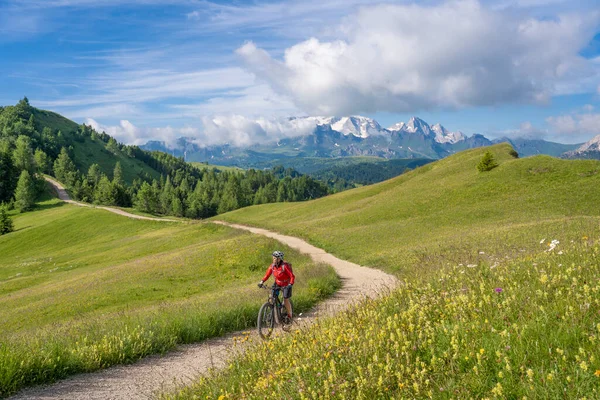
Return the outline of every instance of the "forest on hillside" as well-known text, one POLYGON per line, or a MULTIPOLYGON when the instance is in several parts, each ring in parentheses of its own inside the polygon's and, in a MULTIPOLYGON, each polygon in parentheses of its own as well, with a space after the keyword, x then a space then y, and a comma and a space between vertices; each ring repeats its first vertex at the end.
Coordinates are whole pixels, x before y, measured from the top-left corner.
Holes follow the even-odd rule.
POLYGON ((148 213, 194 218, 205 218, 253 204, 309 200, 327 195, 330 191, 325 184, 291 169, 234 171, 200 170, 178 158, 158 151, 145 151, 136 146, 122 145, 105 132, 98 132, 86 125, 78 125, 55 114, 52 119, 61 122, 51 126, 36 120, 34 111, 39 111, 30 105, 28 99, 24 98, 15 106, 0 107, 0 204, 23 211, 31 209, 38 194, 46 189, 42 174, 52 175, 66 186, 72 197, 78 200, 91 203, 135 208, 148 213), (130 183, 124 179, 125 172, 120 160, 131 160, 143 163, 145 170, 140 170, 130 183), (88 150, 87 157, 98 157, 91 160, 81 160, 81 144, 101 148, 100 157, 88 150), (106 173, 106 163, 114 162, 112 170, 106 173), (88 170, 80 170, 86 161, 89 165, 88 170), (150 172, 161 177, 151 178, 150 172), (62 131, 57 125, 67 129, 62 131))

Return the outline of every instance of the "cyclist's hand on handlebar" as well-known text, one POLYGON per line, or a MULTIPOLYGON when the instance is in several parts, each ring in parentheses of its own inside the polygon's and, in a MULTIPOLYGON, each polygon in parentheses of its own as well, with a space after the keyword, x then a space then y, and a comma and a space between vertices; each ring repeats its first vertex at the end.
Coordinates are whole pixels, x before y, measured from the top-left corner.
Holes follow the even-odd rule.
POLYGON ((264 284, 264 282, 262 281, 260 281, 257 286, 260 288, 262 288, 264 284))

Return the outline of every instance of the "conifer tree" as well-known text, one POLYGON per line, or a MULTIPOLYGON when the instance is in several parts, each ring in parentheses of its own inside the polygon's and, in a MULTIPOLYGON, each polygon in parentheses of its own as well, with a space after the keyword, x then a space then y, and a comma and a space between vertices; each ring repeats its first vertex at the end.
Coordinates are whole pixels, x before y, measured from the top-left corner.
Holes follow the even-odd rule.
POLYGON ((174 189, 169 176, 167 176, 163 189, 160 196, 160 202, 162 210, 162 213, 167 215, 171 214, 172 210, 172 202, 174 195, 174 189))
POLYGON ((117 142, 114 138, 111 137, 105 147, 106 147, 106 150, 116 155, 119 151, 119 146, 117 142))
POLYGON ((113 183, 117 185, 124 185, 122 170, 121 165, 119 161, 117 161, 113 172, 113 183))
POLYGON ((88 181, 93 187, 97 186, 103 174, 102 173, 99 165, 95 163, 89 167, 87 177, 88 181))
POLYGON ((73 163, 68 154, 67 150, 63 147, 61 151, 59 156, 54 163, 54 173, 56 178, 63 183, 68 187, 72 187, 77 179, 77 170, 74 163, 73 163))
POLYGON ((31 146, 31 140, 28 136, 20 135, 17 140, 15 149, 13 152, 13 156, 14 164, 20 171, 27 170, 30 174, 34 172, 34 159, 33 152, 31 146))
POLYGON ((27 170, 23 170, 20 175, 15 193, 15 207, 22 212, 32 209, 35 201, 35 188, 34 183, 28 171, 27 170))
POLYGON ((49 173, 50 171, 50 160, 48 156, 45 152, 38 148, 35 152, 34 157, 34 161, 37 173, 49 173))
POLYGON ((477 168, 480 172, 484 172, 489 171, 494 168, 498 166, 498 164, 495 160, 491 152, 490 151, 486 151, 486 152, 482 158, 477 166, 477 168))
POLYGON ((172 214, 176 216, 181 217, 184 215, 184 207, 182 202, 179 198, 178 196, 174 195, 171 204, 172 210, 172 214))
POLYGON ((12 199, 17 182, 18 171, 14 165, 12 156, 9 147, 8 141, 0 140, 0 203, 8 202, 12 199))
POLYGON ((136 208, 141 211, 151 213, 156 213, 158 206, 158 198, 156 190, 154 185, 151 185, 146 182, 143 182, 142 185, 137 193, 135 204, 136 208))
POLYGON ((0 235, 3 235, 12 232, 14 229, 12 220, 8 214, 8 213, 5 206, 4 205, 0 205, 0 235))
POLYGON ((95 191, 95 203, 99 204, 108 205, 115 205, 117 196, 117 190, 111 182, 106 175, 102 175, 99 181, 95 191))

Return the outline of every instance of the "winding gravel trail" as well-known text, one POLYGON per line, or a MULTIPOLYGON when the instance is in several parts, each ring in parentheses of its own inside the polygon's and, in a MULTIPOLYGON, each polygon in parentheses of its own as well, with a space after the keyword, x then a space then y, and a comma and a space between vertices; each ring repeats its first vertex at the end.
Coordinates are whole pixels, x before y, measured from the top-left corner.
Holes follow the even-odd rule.
MULTIPOLYGON (((198 344, 180 346, 163 356, 158 355, 147 357, 134 364, 113 367, 97 372, 77 375, 51 385, 45 385, 26 389, 10 399, 82 399, 151 399, 158 391, 169 390, 181 385, 189 384, 197 376, 206 372, 212 367, 217 368, 223 367, 236 351, 243 351, 244 346, 233 347, 233 338, 249 335, 251 340, 259 340, 254 330, 229 334, 223 337, 210 339, 198 344)), ((303 253, 309 254, 314 261, 331 265, 342 279, 343 286, 334 296, 322 302, 312 311, 297 319, 296 324, 298 328, 311 324, 316 318, 335 314, 354 302, 366 297, 374 297, 396 286, 398 282, 395 277, 378 270, 361 266, 338 258, 300 239, 257 228, 217 221, 215 223, 249 231, 275 239, 303 253)))
POLYGON ((75 201, 71 199, 66 190, 59 182, 49 177, 44 176, 44 178, 54 189, 57 192, 59 199, 65 202, 79 206, 86 207, 102 209, 111 212, 124 216, 131 218, 145 220, 159 221, 166 222, 183 222, 177 220, 161 218, 155 218, 132 214, 122 210, 116 208, 103 206, 98 206, 80 202, 75 201))

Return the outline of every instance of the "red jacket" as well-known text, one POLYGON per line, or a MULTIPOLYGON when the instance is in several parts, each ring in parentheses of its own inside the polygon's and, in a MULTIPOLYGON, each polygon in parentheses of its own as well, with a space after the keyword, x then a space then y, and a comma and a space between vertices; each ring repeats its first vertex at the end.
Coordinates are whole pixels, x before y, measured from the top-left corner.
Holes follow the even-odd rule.
POLYGON ((275 264, 271 264, 268 268, 265 275, 262 280, 263 282, 267 281, 269 277, 273 274, 275 279, 275 283, 279 286, 286 286, 289 284, 294 284, 295 279, 295 275, 293 273, 291 264, 284 261, 279 266, 275 264))

